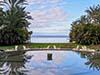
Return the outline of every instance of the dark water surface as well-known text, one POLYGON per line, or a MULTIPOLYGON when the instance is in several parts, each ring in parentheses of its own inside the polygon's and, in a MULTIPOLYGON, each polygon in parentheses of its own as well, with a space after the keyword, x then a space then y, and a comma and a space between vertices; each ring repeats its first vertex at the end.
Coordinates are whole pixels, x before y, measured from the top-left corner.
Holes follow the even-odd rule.
POLYGON ((86 53, 82 52, 84 53, 69 51, 29 51, 22 55, 9 56, 2 59, 1 57, 1 59, 0 66, 3 67, 3 66, 8 68, 4 68, 5 72, 4 74, 2 73, 2 69, 0 69, 1 74, 0 75, 96 75, 100 75, 100 55, 98 54, 90 53, 86 53), (52 60, 47 60, 50 59, 52 60), (5 64, 6 66, 3 65, 5 64))

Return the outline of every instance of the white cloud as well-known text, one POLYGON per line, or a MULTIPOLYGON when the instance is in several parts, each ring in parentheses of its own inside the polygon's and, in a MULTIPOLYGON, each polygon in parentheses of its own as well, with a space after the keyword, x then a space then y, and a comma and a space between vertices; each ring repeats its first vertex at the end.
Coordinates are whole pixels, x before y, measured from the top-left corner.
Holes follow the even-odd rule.
POLYGON ((26 1, 30 4, 40 4, 46 1, 44 0, 28 0, 26 1))
POLYGON ((64 1, 62 0, 49 0, 50 3, 58 3, 64 1))
POLYGON ((63 0, 29 0, 27 1, 31 4, 30 7, 32 11, 31 10, 31 14, 33 18, 34 19, 30 21, 31 23, 30 30, 32 30, 33 32, 37 32, 40 33, 38 32, 43 33, 66 33, 67 27, 66 23, 67 25, 67 13, 65 13, 65 11, 59 6, 55 6, 57 5, 58 5, 58 4, 63 2, 63 0), (33 10, 36 9, 38 10, 33 10))
POLYGON ((26 1, 30 4, 41 4, 54 3, 58 3, 64 1, 62 0, 28 0, 26 1))
POLYGON ((58 7, 54 8, 52 8, 48 10, 41 11, 37 10, 39 11, 33 11, 31 14, 34 20, 31 21, 32 25, 34 26, 32 27, 37 27, 41 26, 39 27, 44 26, 42 27, 46 26, 45 27, 49 26, 53 24, 57 25, 58 23, 58 25, 63 23, 64 22, 68 21, 66 20, 67 16, 65 12, 61 9, 58 7))
POLYGON ((69 33, 69 27, 68 29, 67 24, 63 24, 59 26, 44 27, 42 27, 38 28, 40 27, 36 28, 32 27, 29 29, 32 30, 35 35, 35 33, 39 34, 37 33, 44 34, 57 34, 68 35, 69 33))

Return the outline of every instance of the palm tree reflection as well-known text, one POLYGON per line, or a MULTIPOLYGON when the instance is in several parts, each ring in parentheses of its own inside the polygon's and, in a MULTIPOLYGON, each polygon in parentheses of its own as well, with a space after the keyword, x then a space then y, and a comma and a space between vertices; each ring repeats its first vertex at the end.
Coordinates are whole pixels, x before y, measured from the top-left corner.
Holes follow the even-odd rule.
POLYGON ((87 65, 88 65, 90 69, 96 70, 100 70, 100 53, 86 53, 82 52, 80 53, 81 57, 87 58, 85 59, 89 60, 84 64, 87 65))

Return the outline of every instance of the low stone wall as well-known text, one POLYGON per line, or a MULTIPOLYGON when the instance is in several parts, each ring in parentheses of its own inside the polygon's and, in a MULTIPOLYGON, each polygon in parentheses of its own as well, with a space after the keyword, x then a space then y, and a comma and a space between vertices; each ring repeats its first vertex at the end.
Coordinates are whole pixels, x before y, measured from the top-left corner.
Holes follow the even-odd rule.
POLYGON ((25 51, 24 50, 20 51, 22 50, 18 51, 8 51, 5 53, 9 56, 21 55, 25 53, 25 51))

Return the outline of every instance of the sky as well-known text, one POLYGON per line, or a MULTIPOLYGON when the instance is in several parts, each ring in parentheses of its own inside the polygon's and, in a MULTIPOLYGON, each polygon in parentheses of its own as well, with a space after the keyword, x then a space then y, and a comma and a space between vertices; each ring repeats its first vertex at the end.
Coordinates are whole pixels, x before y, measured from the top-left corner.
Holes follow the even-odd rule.
MULTIPOLYGON (((51 36, 55 35, 60 36, 65 36, 65 38, 38 38, 37 40, 37 37, 32 38, 33 42, 55 42, 53 41, 58 42, 58 41, 61 42, 65 42, 69 40, 68 35, 69 37, 69 33, 71 29, 71 26, 72 22, 80 18, 80 16, 87 14, 85 13, 85 9, 86 10, 91 6, 95 5, 100 4, 100 0, 26 0, 28 3, 28 5, 27 5, 25 10, 31 13, 28 15, 31 15, 33 19, 34 20, 29 20, 30 24, 31 23, 28 29, 33 32, 32 36, 51 36)), ((0 0, 1 1, 3 0, 0 0)))
POLYGON ((77 19, 82 15, 86 14, 85 11, 87 9, 91 6, 95 5, 100 4, 100 0, 27 0, 28 4, 29 4, 26 9, 26 11, 30 11, 30 15, 32 16, 33 20, 30 21, 31 23, 29 30, 32 30, 34 35, 47 34, 52 34, 65 35, 69 35, 69 34, 71 27, 71 23, 77 19))

